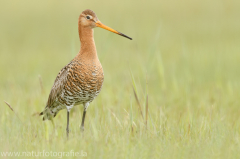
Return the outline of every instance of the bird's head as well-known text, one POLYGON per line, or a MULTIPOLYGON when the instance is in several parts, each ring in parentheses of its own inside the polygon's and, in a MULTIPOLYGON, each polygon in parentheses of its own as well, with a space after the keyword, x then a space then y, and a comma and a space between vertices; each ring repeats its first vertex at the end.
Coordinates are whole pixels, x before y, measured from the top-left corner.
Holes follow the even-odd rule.
POLYGON ((94 27, 99 27, 107 30, 122 36, 127 38, 131 40, 132 40, 132 38, 126 35, 111 28, 107 26, 100 22, 96 15, 92 10, 88 9, 84 10, 81 14, 79 18, 79 22, 81 23, 81 26, 85 27, 96 28, 94 27))

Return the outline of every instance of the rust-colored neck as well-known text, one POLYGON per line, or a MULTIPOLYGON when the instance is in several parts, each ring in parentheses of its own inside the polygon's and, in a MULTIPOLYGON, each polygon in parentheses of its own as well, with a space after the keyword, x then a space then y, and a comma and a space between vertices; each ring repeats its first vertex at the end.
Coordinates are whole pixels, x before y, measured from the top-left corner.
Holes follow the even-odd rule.
POLYGON ((80 41, 81 43, 81 47, 79 52, 77 56, 76 57, 77 59, 83 61, 81 60, 87 61, 91 60, 92 61, 98 60, 98 58, 95 43, 94 41, 93 30, 91 27, 88 27, 82 26, 80 21, 79 20, 78 28, 80 41))

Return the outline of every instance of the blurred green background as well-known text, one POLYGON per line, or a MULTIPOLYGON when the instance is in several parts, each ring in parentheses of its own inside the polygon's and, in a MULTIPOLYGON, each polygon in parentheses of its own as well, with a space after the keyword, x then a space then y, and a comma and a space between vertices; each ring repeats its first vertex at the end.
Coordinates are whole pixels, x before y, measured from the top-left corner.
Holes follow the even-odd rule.
POLYGON ((57 152, 74 150, 76 152, 86 151, 88 158, 222 158, 239 158, 240 142, 240 109, 239 105, 240 85, 240 0, 187 0, 179 1, 175 0, 163 1, 152 0, 90 1, 53 1, 45 0, 39 1, 25 0, 19 1, 15 0, 1 1, 0 6, 0 122, 0 152, 16 151, 20 152, 49 150, 57 152), (102 90, 98 97, 93 101, 88 109, 85 126, 84 138, 80 132, 79 126, 81 122, 83 106, 77 106, 71 111, 70 120, 70 127, 71 131, 69 140, 66 139, 65 131, 66 125, 66 110, 62 110, 55 119, 56 130, 55 133, 50 122, 42 122, 42 118, 32 114, 41 112, 46 104, 49 92, 58 73, 78 52, 80 48, 77 26, 80 13, 87 8, 94 11, 101 22, 133 38, 132 41, 102 29, 98 28, 94 29, 95 39, 98 55, 103 67, 105 78, 102 90), (132 89, 134 84, 144 117, 142 117, 132 89), (20 119, 7 107, 4 101, 9 102, 20 119), (146 102, 149 108, 146 128, 146 102))

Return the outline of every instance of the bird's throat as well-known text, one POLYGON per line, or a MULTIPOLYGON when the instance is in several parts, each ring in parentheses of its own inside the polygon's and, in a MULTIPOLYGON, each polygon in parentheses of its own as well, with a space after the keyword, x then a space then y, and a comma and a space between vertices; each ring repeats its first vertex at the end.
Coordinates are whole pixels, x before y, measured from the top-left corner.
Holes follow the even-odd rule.
POLYGON ((98 60, 98 58, 95 44, 94 40, 93 29, 89 27, 86 27, 79 25, 79 29, 78 27, 79 32, 79 36, 81 44, 81 47, 79 52, 77 56, 79 58, 81 58, 81 60, 98 60))

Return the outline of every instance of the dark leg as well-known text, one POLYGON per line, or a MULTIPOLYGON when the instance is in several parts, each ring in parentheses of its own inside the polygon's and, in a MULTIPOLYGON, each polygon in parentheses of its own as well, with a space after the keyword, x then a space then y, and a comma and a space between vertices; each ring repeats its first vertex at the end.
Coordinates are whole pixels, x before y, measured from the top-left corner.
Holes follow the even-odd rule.
POLYGON ((84 108, 82 120, 81 127, 80 128, 83 133, 84 129, 84 123, 87 109, 89 105, 89 103, 85 103, 83 104, 84 108))
POLYGON ((84 108, 82 120, 81 127, 80 128, 83 133, 84 130, 84 124, 86 113, 86 109, 84 108))
POLYGON ((69 135, 69 111, 67 111, 67 129, 66 127, 67 139, 69 135))

